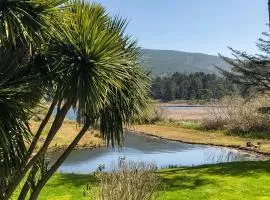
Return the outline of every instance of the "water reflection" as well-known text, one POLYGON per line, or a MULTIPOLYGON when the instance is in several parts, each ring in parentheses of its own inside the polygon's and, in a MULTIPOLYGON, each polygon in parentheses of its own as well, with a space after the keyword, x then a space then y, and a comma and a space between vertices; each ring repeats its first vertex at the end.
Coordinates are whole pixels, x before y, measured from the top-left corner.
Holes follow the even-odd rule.
MULTIPOLYGON (((128 160, 139 161, 148 161, 157 163, 158 168, 165 167, 169 165, 177 165, 188 166, 215 163, 257 159, 252 155, 232 149, 200 145, 194 145, 164 140, 138 134, 128 133, 126 136, 125 144, 122 150, 118 149, 106 148, 107 147, 90 150, 89 149, 74 151, 71 154, 59 169, 60 172, 79 173, 86 173, 95 171, 101 164, 109 165, 111 163, 119 159, 119 157, 124 157, 128 160)), ((60 152, 49 155, 52 164, 60 154, 60 152)))
MULTIPOLYGON (((211 163, 222 163, 226 162, 241 161, 247 160, 247 157, 251 156, 251 155, 243 153, 244 152, 240 153, 236 150, 221 148, 217 148, 216 151, 206 152, 205 155, 206 159, 206 163, 204 164, 211 163)), ((255 157, 252 158, 255 159, 255 157)))

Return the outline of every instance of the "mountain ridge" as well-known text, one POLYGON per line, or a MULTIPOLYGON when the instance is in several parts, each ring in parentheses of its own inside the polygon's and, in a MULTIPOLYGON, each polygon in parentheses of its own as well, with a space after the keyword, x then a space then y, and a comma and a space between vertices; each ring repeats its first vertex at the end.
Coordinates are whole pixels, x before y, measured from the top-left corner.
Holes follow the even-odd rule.
POLYGON ((171 74, 176 72, 183 73, 205 72, 206 73, 218 73, 218 71, 214 66, 218 66, 223 69, 230 69, 231 66, 219 57, 214 55, 211 55, 203 53, 195 53, 182 51, 172 50, 145 49, 142 49, 143 59, 143 66, 146 70, 151 72, 154 75, 158 75, 171 74))

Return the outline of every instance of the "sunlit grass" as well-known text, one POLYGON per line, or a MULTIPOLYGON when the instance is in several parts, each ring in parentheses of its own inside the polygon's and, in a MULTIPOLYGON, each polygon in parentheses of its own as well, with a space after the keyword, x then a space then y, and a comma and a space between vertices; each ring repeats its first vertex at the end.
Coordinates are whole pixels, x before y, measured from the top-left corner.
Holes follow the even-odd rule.
MULTIPOLYGON (((159 199, 166 200, 230 200, 270 200, 270 161, 260 161, 258 162, 241 162, 193 167, 187 167, 168 169, 164 169, 158 172, 162 181, 162 184, 158 192, 159 199)), ((40 200, 69 200, 73 199, 80 200, 88 199, 82 195, 84 195, 84 187, 89 183, 91 188, 95 186, 95 178, 91 175, 58 174, 51 179, 43 190, 41 194, 40 200)))
POLYGON ((242 162, 212 165, 189 168, 166 169, 161 171, 160 174, 163 178, 165 187, 165 192, 162 193, 162 197, 167 200, 180 199, 186 199, 188 200, 197 199, 218 200, 216 199, 227 200, 237 200, 270 199, 270 188, 269 184, 270 178, 270 163, 269 162, 242 162))

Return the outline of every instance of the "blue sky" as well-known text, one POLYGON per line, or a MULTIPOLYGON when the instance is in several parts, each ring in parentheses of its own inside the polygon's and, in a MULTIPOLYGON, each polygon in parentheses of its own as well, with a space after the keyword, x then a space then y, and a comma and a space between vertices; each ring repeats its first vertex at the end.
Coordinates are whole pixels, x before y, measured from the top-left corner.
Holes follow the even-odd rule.
POLYGON ((129 20, 129 25, 127 29, 127 33, 131 34, 138 39, 139 43, 143 48, 160 49, 166 49, 193 52, 205 53, 215 55, 219 53, 227 56, 231 54, 226 47, 230 46, 236 49, 246 51, 250 53, 258 53, 255 43, 258 38, 261 37, 261 32, 268 31, 267 22, 268 24, 267 0, 166 0, 95 0, 107 8, 108 12, 112 14, 119 14, 129 20))

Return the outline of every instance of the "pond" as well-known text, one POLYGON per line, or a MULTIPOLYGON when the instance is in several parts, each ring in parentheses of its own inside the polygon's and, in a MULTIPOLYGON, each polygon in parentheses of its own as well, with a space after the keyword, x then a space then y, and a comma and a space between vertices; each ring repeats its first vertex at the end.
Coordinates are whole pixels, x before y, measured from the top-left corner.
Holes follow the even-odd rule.
MULTIPOLYGON (((259 160, 257 156, 241 151, 228 148, 203 145, 193 145, 184 143, 165 140, 152 137, 140 134, 128 133, 125 136, 125 144, 122 150, 103 147, 104 148, 88 149, 73 151, 59 169, 58 172, 69 173, 87 173, 95 171, 98 167, 103 164, 108 168, 112 162, 116 162, 120 158, 125 158, 126 160, 139 161, 147 161, 154 162, 159 168, 166 167, 169 165, 188 166, 226 162, 249 160, 259 160)), ((52 164, 62 152, 56 152, 49 155, 50 161, 52 164)))

